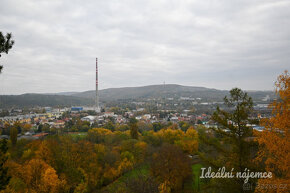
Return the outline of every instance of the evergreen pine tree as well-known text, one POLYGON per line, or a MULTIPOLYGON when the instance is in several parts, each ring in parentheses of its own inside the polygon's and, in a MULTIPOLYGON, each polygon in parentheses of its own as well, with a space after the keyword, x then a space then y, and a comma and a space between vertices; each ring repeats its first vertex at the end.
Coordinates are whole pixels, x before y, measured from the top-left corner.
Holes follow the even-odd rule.
MULTIPOLYGON (((253 154, 252 150, 254 150, 255 144, 251 139, 252 133, 252 129, 246 125, 250 123, 249 116, 253 108, 253 102, 251 97, 240 89, 239 88, 235 88, 230 91, 230 96, 224 98, 225 110, 218 107, 212 116, 212 120, 218 125, 216 129, 215 127, 210 128, 215 136, 216 137, 209 138, 205 135, 200 136, 201 141, 210 146, 211 153, 205 152, 201 153, 201 158, 213 168, 216 169, 226 167, 227 171, 228 171, 234 168, 234 172, 244 172, 245 168, 249 169, 253 172, 252 162, 251 162, 253 154)), ((223 181, 216 179, 213 180, 215 186, 220 188, 223 192, 227 192, 226 189, 230 192, 244 192, 244 179, 239 179, 236 178, 232 179, 223 179, 223 181)))
MULTIPOLYGON (((9 51, 12 47, 14 43, 14 40, 11 40, 12 36, 12 34, 11 33, 7 33, 5 37, 2 33, 1 31, 0 33, 0 56, 1 58, 1 53, 6 53, 7 55, 9 51)), ((4 66, 0 65, 0 74, 1 72, 3 67, 4 66)))

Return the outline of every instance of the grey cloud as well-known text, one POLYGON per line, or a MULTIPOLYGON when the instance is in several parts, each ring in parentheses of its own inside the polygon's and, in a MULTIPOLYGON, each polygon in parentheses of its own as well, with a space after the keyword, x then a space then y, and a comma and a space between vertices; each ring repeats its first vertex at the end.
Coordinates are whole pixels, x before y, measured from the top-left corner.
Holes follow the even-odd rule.
POLYGON ((141 0, 137 1, 127 0, 122 1, 114 0, 87 1, 53 0, 49 1, 39 0, 2 0, 0 10, 0 30, 4 32, 12 32, 16 41, 15 45, 9 54, 2 57, 0 63, 4 65, 4 70, 0 77, 0 94, 16 94, 28 92, 40 92, 81 91, 94 89, 95 63, 95 57, 99 57, 100 88, 145 85, 149 84, 172 83, 228 89, 238 86, 244 89, 273 89, 273 82, 277 76, 290 66, 290 42, 289 38, 290 30, 289 12, 290 2, 285 0, 268 0, 264 1, 242 0, 229 1, 224 0, 199 1, 195 0, 167 1, 141 0))

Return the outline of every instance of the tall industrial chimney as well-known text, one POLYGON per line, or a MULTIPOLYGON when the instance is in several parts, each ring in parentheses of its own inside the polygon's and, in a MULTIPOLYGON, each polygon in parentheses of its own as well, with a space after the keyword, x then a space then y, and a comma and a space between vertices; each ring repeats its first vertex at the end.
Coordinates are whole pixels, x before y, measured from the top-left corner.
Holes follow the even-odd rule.
POLYGON ((98 58, 96 58, 96 89, 95 104, 95 110, 96 112, 100 112, 99 104, 98 89, 98 58))

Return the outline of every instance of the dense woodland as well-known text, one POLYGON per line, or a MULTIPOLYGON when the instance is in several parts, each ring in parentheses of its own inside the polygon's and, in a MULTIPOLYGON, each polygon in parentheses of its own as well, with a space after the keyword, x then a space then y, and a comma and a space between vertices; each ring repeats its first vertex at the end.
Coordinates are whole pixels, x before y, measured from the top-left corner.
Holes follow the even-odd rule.
MULTIPOLYGON (((124 190, 125 186, 121 185, 115 187, 114 182, 119 178, 130 171, 135 170, 141 181, 148 182, 147 192, 156 192, 160 183, 167 179, 173 185, 171 190, 179 190, 186 181, 191 178, 191 164, 188 155, 194 154, 197 150, 198 146, 197 131, 190 127, 186 132, 178 129, 174 129, 175 125, 162 129, 157 132, 149 131, 143 134, 137 132, 137 123, 131 123, 131 130, 123 131, 113 131, 102 128, 98 128, 90 129, 86 136, 70 135, 55 135, 42 140, 26 141, 28 140, 9 141, 8 159, 7 166, 9 169, 7 175, 12 176, 6 191, 13 190, 17 191, 40 192, 125 192, 130 190, 124 190), (171 162, 172 172, 167 172, 161 167, 166 159, 171 162), (152 174, 152 177, 147 174, 152 174)), ((129 177, 124 183, 130 183, 134 184, 137 182, 131 182, 129 177)))

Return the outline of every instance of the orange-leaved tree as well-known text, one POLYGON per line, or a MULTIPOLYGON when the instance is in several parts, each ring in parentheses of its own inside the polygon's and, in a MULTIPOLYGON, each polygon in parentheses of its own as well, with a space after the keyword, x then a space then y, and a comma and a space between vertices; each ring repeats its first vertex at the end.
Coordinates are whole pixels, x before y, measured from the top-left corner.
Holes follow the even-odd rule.
POLYGON ((264 132, 256 132, 257 140, 259 144, 259 150, 258 155, 256 160, 260 162, 265 160, 265 168, 268 172, 272 172, 273 177, 269 179, 260 179, 256 188, 256 192, 288 192, 289 188, 290 180, 290 137, 289 133, 290 129, 290 79, 289 74, 286 70, 285 73, 279 76, 276 82, 276 88, 277 100, 273 102, 270 106, 272 109, 272 117, 268 119, 263 120, 262 123, 265 128, 264 132), (269 189, 261 188, 263 184, 271 185, 271 187, 276 187, 269 189))

